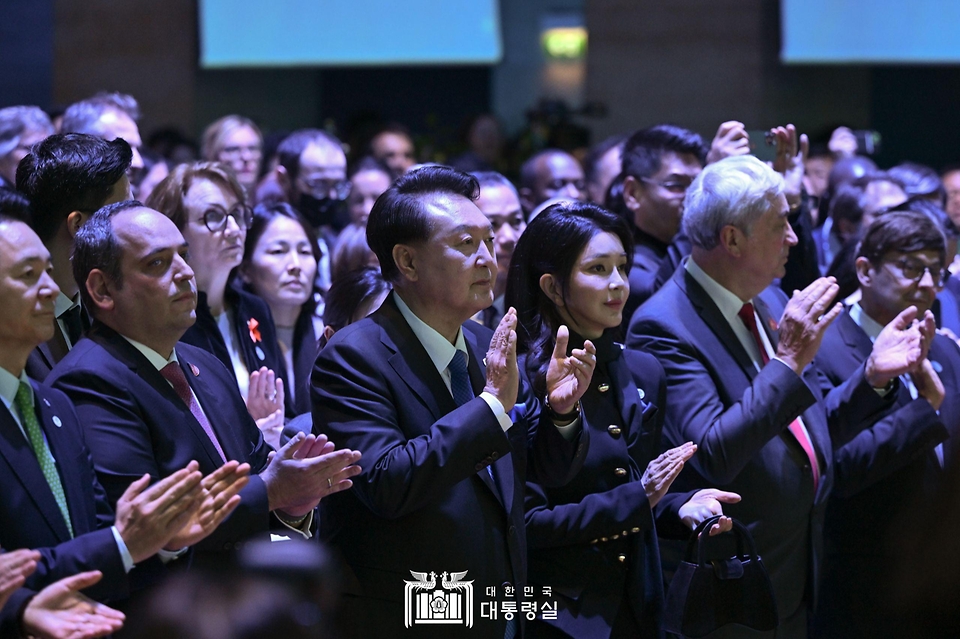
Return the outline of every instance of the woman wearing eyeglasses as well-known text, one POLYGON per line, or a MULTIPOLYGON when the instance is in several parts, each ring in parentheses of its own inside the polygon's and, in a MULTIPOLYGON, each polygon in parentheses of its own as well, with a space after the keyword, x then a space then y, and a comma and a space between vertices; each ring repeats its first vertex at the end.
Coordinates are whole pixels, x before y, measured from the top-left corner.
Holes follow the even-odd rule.
MULTIPOLYGON (((621 218, 593 204, 574 202, 552 205, 532 221, 516 245, 510 268, 505 304, 518 310, 518 353, 523 352, 522 370, 535 392, 543 392, 547 362, 554 349, 556 332, 562 324, 570 329, 568 349, 578 348, 588 340, 596 347, 597 365, 589 387, 581 399, 583 427, 590 432, 590 444, 582 469, 566 486, 550 488, 528 481, 525 505, 529 576, 537 597, 555 603, 555 617, 528 624, 528 637, 589 637, 593 638, 662 637, 661 620, 663 592, 657 535, 685 537, 691 528, 713 514, 722 514, 720 501, 739 501, 736 495, 709 489, 688 494, 667 494, 668 489, 696 448, 691 442, 658 455, 667 385, 663 369, 653 356, 636 350, 625 350, 615 342, 629 290, 628 275, 634 238, 621 218)), ((726 519, 710 532, 715 535, 733 525, 726 519)))
POLYGON ((233 172, 224 165, 205 162, 178 165, 155 189, 146 204, 168 216, 178 226, 189 246, 188 262, 194 271, 198 292, 197 321, 183 336, 182 341, 205 349, 215 354, 236 377, 238 386, 250 412, 264 431, 268 441, 275 438, 278 442, 284 414, 283 361, 269 307, 262 299, 233 285, 232 272, 242 261, 246 233, 252 222, 253 212, 244 202, 244 192, 233 172))

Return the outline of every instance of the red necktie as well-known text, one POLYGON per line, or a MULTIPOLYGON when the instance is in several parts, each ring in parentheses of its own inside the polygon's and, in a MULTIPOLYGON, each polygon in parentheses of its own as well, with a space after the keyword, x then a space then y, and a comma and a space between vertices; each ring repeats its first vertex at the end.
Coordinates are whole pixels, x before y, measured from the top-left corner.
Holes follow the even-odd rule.
MULTIPOLYGON (((813 475, 814 490, 817 491, 820 475, 819 464, 811 441, 808 434, 798 418, 792 421, 788 428, 791 433, 800 444, 809 459, 813 475)), ((752 303, 745 303, 737 314, 750 331, 754 338, 759 349, 764 365, 768 363, 770 359, 762 341, 756 321, 756 317, 752 303)))
POLYGON ((173 387, 179 397, 189 408, 191 413, 199 423, 213 444, 223 460, 227 461, 225 455, 219 443, 212 427, 201 409, 190 388, 182 369, 177 362, 170 362, 161 369, 160 373, 173 387))

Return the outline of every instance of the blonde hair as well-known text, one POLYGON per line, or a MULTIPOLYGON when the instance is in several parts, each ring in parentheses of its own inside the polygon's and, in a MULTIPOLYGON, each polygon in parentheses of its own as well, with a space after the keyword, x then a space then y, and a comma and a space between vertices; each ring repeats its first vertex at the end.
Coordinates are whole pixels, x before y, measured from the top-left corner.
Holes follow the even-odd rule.
POLYGON ((213 162, 219 160, 219 155, 224 147, 224 141, 237 130, 246 127, 252 129, 263 144, 263 137, 261 131, 253 121, 243 116, 233 114, 222 117, 211 124, 205 129, 202 139, 201 150, 202 159, 213 162))

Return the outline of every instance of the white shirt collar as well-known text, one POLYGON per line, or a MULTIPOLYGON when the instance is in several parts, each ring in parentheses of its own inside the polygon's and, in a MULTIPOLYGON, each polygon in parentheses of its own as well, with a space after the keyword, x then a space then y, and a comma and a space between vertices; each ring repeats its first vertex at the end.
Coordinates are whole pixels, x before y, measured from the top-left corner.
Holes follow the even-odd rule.
POLYGON ((56 300, 55 301, 55 315, 58 319, 67 311, 79 305, 80 301, 79 292, 74 300, 66 296, 63 292, 59 292, 56 300))
POLYGON ((465 345, 462 328, 458 330, 456 341, 453 345, 437 331, 425 323, 411 311, 395 290, 392 294, 402 315, 418 339, 424 347, 437 370, 442 374, 447 368, 456 350, 462 351, 469 363, 469 353, 465 345))
POLYGON ((872 342, 875 341, 884 327, 868 315, 863 310, 859 303, 855 303, 850 309, 849 313, 852 320, 865 332, 872 342))
POLYGON ((159 371, 163 369, 169 362, 178 362, 177 354, 174 348, 172 351, 169 359, 165 358, 153 349, 137 341, 122 335, 120 335, 146 357, 151 364, 159 371))
POLYGON ((22 382, 27 384, 29 390, 31 402, 33 402, 33 389, 29 379, 23 370, 18 378, 5 369, 0 368, 0 399, 11 413, 15 414, 14 405, 16 395, 22 382))
POLYGON ((734 321, 739 321, 739 313, 745 302, 736 295, 721 285, 704 271, 691 257, 686 260, 685 267, 687 271, 697 283, 701 285, 707 294, 717 306, 723 316, 729 324, 733 325, 734 321))

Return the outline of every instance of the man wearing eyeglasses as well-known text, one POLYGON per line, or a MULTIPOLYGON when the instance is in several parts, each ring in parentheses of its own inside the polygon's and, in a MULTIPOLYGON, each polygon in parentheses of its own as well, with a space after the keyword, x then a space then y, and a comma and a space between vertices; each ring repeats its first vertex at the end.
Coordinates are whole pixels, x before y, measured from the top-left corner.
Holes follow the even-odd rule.
POLYGON ((31 205, 31 226, 50 253, 54 279, 60 290, 55 304, 56 326, 53 338, 37 347, 28 359, 26 372, 32 378, 42 382, 55 365, 68 353, 89 326, 89 319, 83 310, 78 287, 72 276, 70 261, 76 233, 95 211, 105 205, 129 199, 130 185, 127 174, 133 158, 131 147, 122 139, 107 141, 92 135, 70 133, 51 135, 38 144, 19 163, 16 176, 17 189, 27 196, 31 205))
MULTIPOLYGON (((942 479, 944 465, 950 463, 960 429, 960 350, 951 339, 938 334, 933 336, 928 356, 916 370, 902 376, 896 402, 876 424, 862 432, 834 453, 836 483, 825 516, 826 551, 819 611, 816 617, 817 637, 868 637, 909 636, 911 628, 901 628, 889 613, 887 567, 897 558, 894 531, 903 512, 926 498, 942 479)), ((865 233, 855 263, 862 297, 828 328, 815 363, 835 387, 840 385, 868 358, 873 342, 884 325, 910 306, 917 307, 918 318, 932 317, 929 310, 948 275, 945 269, 945 238, 940 226, 923 212, 897 211, 878 216, 865 233)))
POLYGON ((656 275, 671 243, 679 230, 683 200, 688 187, 706 163, 707 148, 699 134, 673 125, 658 125, 634 133, 626 142, 623 152, 622 166, 624 175, 623 202, 632 214, 636 243, 633 264, 630 273, 630 294, 623 313, 625 329, 637 307, 653 293, 656 275))
POLYGON ((324 292, 330 287, 330 259, 337 235, 336 229, 347 223, 346 201, 351 191, 351 184, 346 177, 346 157, 340 141, 335 137, 319 129, 303 129, 294 132, 284 139, 278 147, 277 181, 283 187, 289 202, 307 219, 317 232, 321 258, 318 265, 316 282, 319 289, 324 292))

